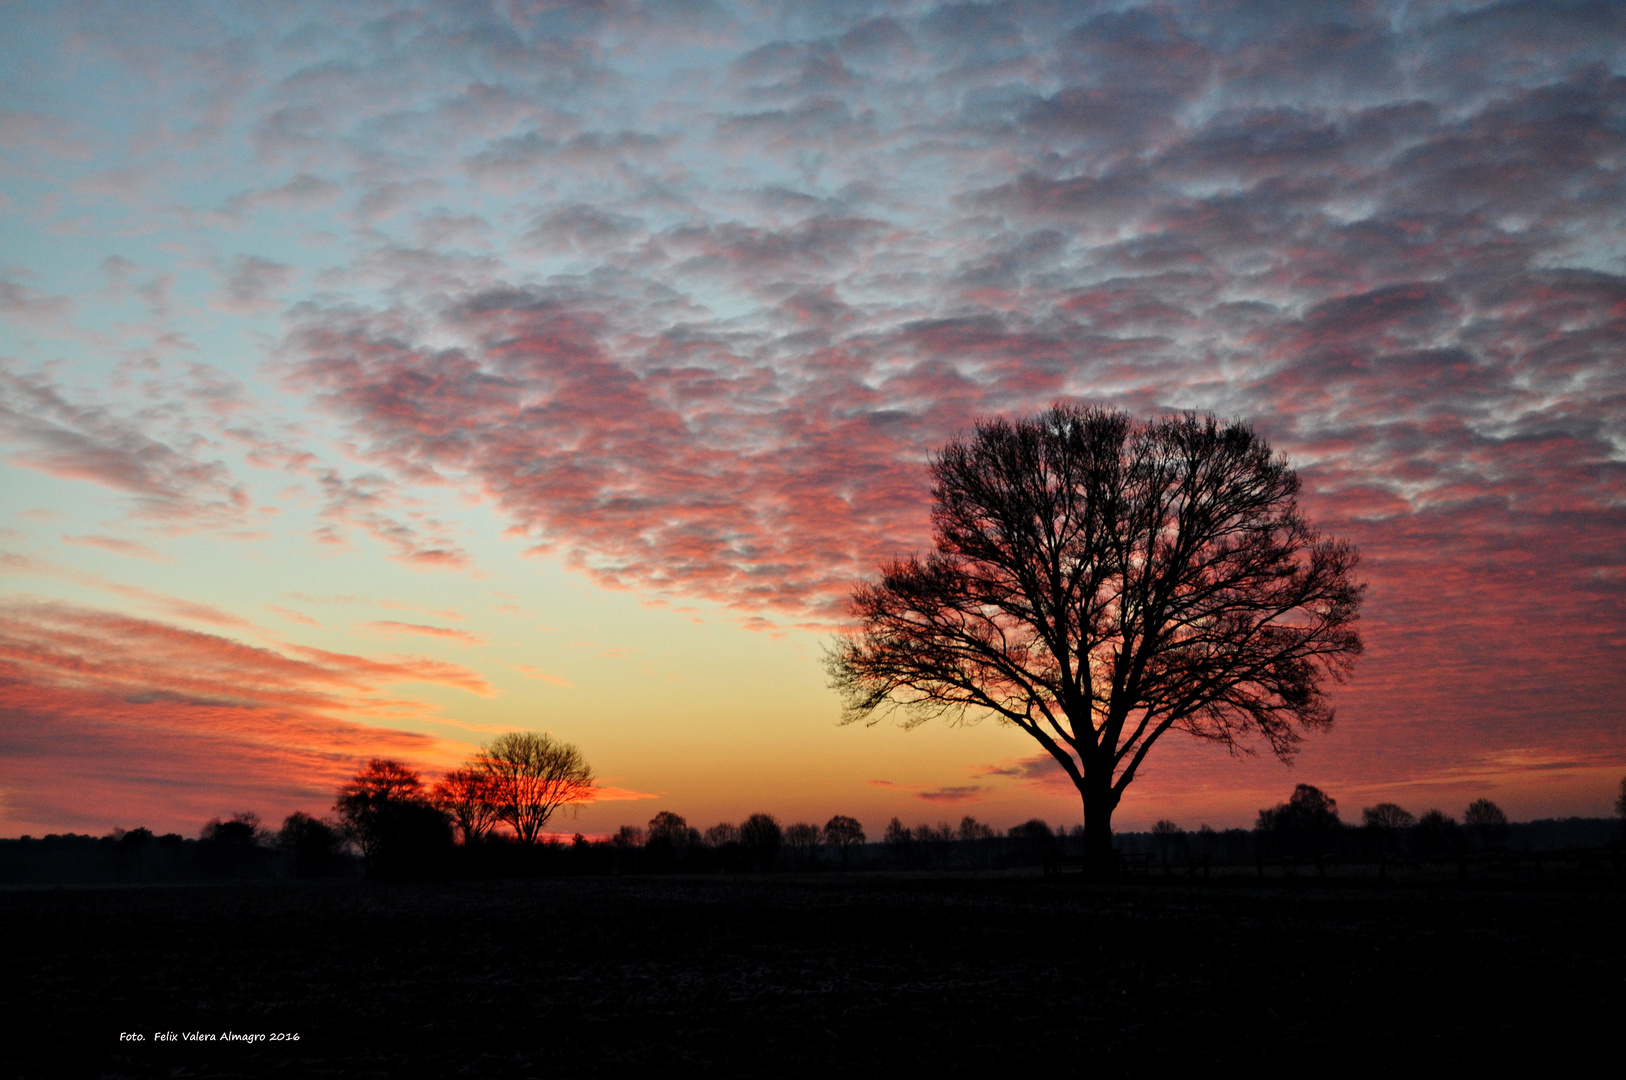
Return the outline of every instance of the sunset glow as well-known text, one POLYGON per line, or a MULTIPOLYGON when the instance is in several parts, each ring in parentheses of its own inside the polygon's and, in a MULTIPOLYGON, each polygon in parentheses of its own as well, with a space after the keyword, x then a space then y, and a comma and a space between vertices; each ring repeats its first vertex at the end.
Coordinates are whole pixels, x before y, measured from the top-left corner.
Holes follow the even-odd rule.
POLYGON ((844 728, 821 662, 855 580, 930 542, 929 453, 985 415, 1027 415, 1060 400, 1244 418, 1299 468, 1309 520, 1361 548, 1366 654, 1334 699, 1339 719, 1289 766, 1169 737, 1154 751, 1114 824, 1243 825, 1308 781, 1347 811, 1388 799, 1418 812, 1490 796, 1514 818, 1607 814, 1626 762, 1626 13, 1613 3, 1433 4, 944 4, 858 0, 837 4, 671 2, 182 6, 47 4, 7 7, 0 25, 0 835, 148 827, 186 832, 231 811, 327 813, 339 782, 374 755, 439 772, 504 730, 547 731, 582 748, 602 784, 598 801, 548 826, 603 834, 671 809, 700 827, 764 810, 790 822, 850 813, 878 834, 886 819, 1078 822, 1078 794, 1021 733, 998 725, 844 728))

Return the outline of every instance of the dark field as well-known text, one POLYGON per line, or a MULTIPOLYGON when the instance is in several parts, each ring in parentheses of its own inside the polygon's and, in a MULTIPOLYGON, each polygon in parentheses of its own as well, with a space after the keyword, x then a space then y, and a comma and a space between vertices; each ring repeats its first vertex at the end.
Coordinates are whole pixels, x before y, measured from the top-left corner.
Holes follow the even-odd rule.
POLYGON ((688 1071, 753 1075, 1020 1072, 1044 1063, 1065 1073, 1163 1074, 1179 1063, 1229 1063, 1339 1075, 1360 1064, 1461 1076, 1532 1054, 1551 1065, 1601 1054, 1607 1073, 1618 1067, 1626 986, 1626 898, 1617 890, 1475 890, 1139 883, 1107 888, 1022 876, 878 874, 577 878, 458 884, 386 884, 344 881, 112 888, 40 888, 0 891, 8 1076, 581 1076, 688 1071), (299 1042, 213 1045, 153 1043, 155 1031, 298 1032, 299 1042), (144 1034, 146 1043, 119 1043, 120 1031, 144 1034))

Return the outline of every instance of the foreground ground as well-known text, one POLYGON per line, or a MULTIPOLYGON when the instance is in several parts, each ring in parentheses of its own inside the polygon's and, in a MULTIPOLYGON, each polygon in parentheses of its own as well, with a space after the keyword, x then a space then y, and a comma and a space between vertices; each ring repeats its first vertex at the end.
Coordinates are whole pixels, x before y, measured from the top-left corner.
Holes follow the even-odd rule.
POLYGON ((1618 888, 1537 891, 1135 884, 1106 889, 1024 876, 832 875, 686 878, 635 877, 448 884, 297 882, 178 887, 16 889, 0 892, 0 923, 6 934, 0 994, 11 1031, 0 1075, 179 1076, 205 1075, 554 1077, 672 1073, 686 1067, 727 1075, 1007 1072, 1059 1060, 1091 1073, 1156 1075, 1181 1062, 1287 1066, 1337 1074, 1366 1059, 1457 1076, 1528 1054, 1552 1064, 1602 1051, 1615 1063, 1626 984, 1626 898, 1618 888), (298 1041, 206 1045, 154 1042, 156 1032, 298 1033, 298 1041))

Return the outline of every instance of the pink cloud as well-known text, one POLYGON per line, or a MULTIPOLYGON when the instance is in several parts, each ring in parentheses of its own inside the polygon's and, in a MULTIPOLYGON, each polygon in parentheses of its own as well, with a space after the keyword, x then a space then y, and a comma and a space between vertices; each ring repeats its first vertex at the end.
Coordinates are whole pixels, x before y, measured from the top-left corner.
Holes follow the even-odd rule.
POLYGON ((125 539, 100 535, 74 536, 62 535, 62 542, 71 545, 94 547, 122 555, 156 561, 167 561, 164 556, 147 545, 125 539))
POLYGON ((379 660, 292 646, 280 652, 103 610, 58 603, 8 602, 0 610, 0 679, 5 682, 3 783, 8 792, 8 813, 17 827, 60 828, 72 823, 95 828, 142 822, 191 830, 203 817, 248 804, 276 814, 299 808, 322 810, 339 782, 358 762, 374 755, 437 763, 450 755, 434 738, 363 723, 370 718, 426 713, 425 706, 381 692, 389 683, 424 681, 489 693, 480 677, 455 665, 412 659, 379 660))

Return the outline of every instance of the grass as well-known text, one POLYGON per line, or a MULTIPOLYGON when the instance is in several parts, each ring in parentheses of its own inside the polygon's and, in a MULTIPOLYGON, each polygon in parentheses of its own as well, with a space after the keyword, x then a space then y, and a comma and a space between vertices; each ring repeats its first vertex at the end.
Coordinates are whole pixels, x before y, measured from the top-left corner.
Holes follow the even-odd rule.
POLYGON ((1613 1049, 1626 990, 1626 900, 1619 891, 1398 889, 1132 884, 1106 888, 1022 875, 873 873, 861 875, 570 878, 476 883, 291 882, 177 887, 15 889, 0 892, 6 1012, 22 1035, 7 1076, 611 1076, 701 1068, 714 1075, 1001 1073, 1055 1064, 1113 1075, 1163 1074, 1178 1063, 1327 1068, 1395 1058, 1452 1076, 1533 1053, 1551 1060, 1613 1049), (214 1046, 152 1043, 155 1031, 299 1032, 298 1043, 214 1046), (147 1043, 120 1044, 119 1031, 143 1033, 147 1043))

